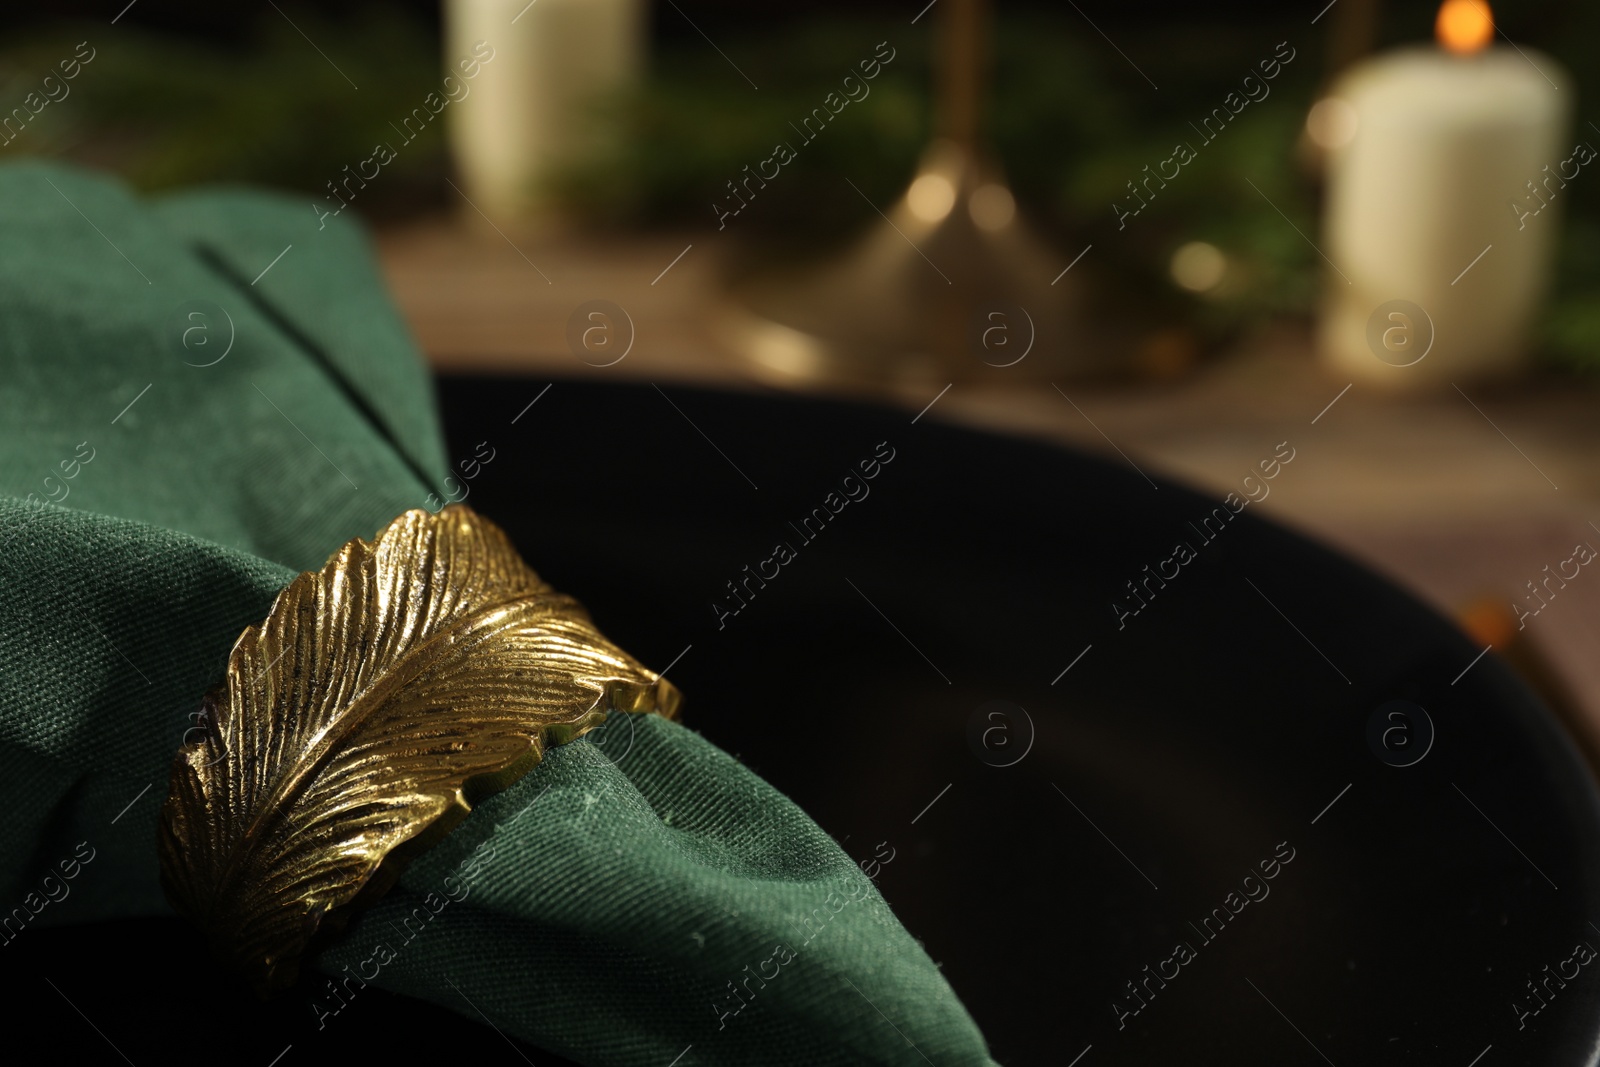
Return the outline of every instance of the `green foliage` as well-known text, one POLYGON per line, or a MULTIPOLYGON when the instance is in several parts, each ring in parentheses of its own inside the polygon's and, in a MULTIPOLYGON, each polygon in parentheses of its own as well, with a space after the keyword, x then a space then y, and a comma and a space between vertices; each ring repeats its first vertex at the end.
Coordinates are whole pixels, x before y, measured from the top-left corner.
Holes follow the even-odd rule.
MULTIPOLYGON (((378 140, 398 141, 391 126, 440 84, 438 48, 422 28, 372 9, 335 24, 295 10, 295 23, 317 44, 315 48, 278 13, 265 8, 247 47, 237 48, 121 27, 113 40, 101 26, 61 27, 0 53, 0 106, 17 104, 73 50, 69 42, 88 39, 97 55, 69 84, 71 93, 60 105, 50 104, 0 156, 27 154, 58 156, 117 170, 138 187, 150 190, 216 180, 264 183, 320 195, 345 166, 367 157, 378 140)), ((363 207, 390 212, 440 183, 445 155, 441 134, 432 127, 401 151, 363 207)))
MULTIPOLYGON (((1265 28, 1247 33, 1168 28, 1127 47, 1160 58, 1160 92, 1076 16, 1028 12, 1006 16, 997 28, 993 83, 986 116, 988 134, 1029 219, 1059 245, 1065 262, 1087 243, 1095 244, 1095 269, 1111 290, 1135 294, 1161 318, 1184 320, 1208 334, 1227 331, 1265 314, 1310 310, 1322 262, 1308 243, 1245 180, 1253 181, 1307 235, 1317 231, 1312 197, 1289 152, 1311 99, 1316 59, 1305 47, 1272 84, 1271 96, 1250 106, 1136 218, 1120 229, 1112 203, 1129 197, 1125 184, 1172 154, 1175 141, 1201 142, 1190 126, 1224 98, 1281 39, 1265 28), (1202 300, 1176 291, 1166 272, 1173 250, 1189 240, 1210 240, 1227 254, 1234 283, 1225 293, 1202 300)), ((658 54, 647 87, 630 99, 610 102, 607 115, 626 130, 611 151, 575 166, 556 185, 568 204, 592 222, 610 225, 705 225, 716 220, 713 202, 726 197, 725 186, 787 139, 800 153, 737 219, 741 239, 798 250, 855 234, 902 191, 933 128, 929 29, 855 19, 845 22, 813 22, 785 34, 783 48, 733 40, 718 44, 762 86, 757 93, 701 41, 688 40, 658 54), (849 105, 816 140, 802 145, 791 128, 884 39, 897 50, 865 101, 849 105)))
MULTIPOLYGON (((1090 243, 1098 289, 1156 319, 1216 340, 1271 316, 1311 313, 1328 267, 1310 241, 1320 241, 1316 177, 1296 154, 1303 118, 1321 84, 1324 34, 1298 17, 1279 26, 1133 22, 1113 27, 1114 48, 1074 12, 1002 7, 996 33, 987 131, 1027 218, 1057 246, 1063 264, 1090 243), (1297 51, 1263 101, 1251 103, 1209 143, 1192 128, 1285 40, 1297 51), (1227 283, 1201 298, 1175 288, 1167 267, 1176 248, 1197 239, 1216 245, 1230 262, 1227 283), (1139 214, 1120 224, 1113 203, 1133 206, 1127 184, 1170 157, 1180 141, 1197 153, 1139 214)), ((737 219, 737 240, 770 256, 795 256, 850 239, 903 190, 933 129, 931 49, 938 21, 802 18, 790 25, 716 34, 727 60, 695 33, 658 40, 641 90, 597 105, 595 116, 620 134, 552 179, 553 190, 574 214, 596 227, 711 227, 728 185, 786 141, 797 155, 737 219), (897 52, 860 102, 852 102, 811 142, 794 129, 881 41, 897 52)), ((113 40, 100 27, 64 28, 0 49, 0 107, 19 103, 80 39, 90 37, 99 54, 73 83, 70 103, 49 106, 1 156, 37 152, 112 167, 146 190, 223 179, 266 183, 321 196, 325 184, 386 140, 401 149, 356 207, 381 217, 434 208, 448 200, 446 149, 437 123, 401 148, 392 125, 440 84, 439 53, 431 29, 374 7, 334 21, 290 8, 315 48, 278 13, 266 9, 239 47, 149 34, 124 26, 113 40)), ((1586 171, 1567 190, 1556 289, 1540 335, 1548 354, 1570 367, 1600 369, 1600 177, 1586 171)), ((1585 52, 1600 30, 1600 10, 1540 3, 1510 16, 1505 32, 1518 41, 1545 40, 1576 80, 1579 102, 1600 91, 1600 72, 1585 52)), ((1414 40, 1430 31, 1432 0, 1401 0, 1384 18, 1384 40, 1414 40)), ((1578 134, 1600 142, 1578 107, 1578 134)))

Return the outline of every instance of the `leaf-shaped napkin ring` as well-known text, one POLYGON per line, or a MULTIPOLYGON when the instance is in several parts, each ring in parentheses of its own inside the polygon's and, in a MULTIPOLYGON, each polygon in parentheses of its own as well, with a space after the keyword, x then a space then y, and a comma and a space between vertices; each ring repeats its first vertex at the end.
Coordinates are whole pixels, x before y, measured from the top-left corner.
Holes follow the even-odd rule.
POLYGON ((314 938, 330 934, 392 886, 403 864, 441 838, 483 797, 511 784, 537 764, 547 746, 578 738, 617 711, 675 715, 680 696, 673 686, 600 636, 577 601, 552 590, 523 562, 502 531, 464 506, 450 505, 436 514, 412 509, 394 520, 371 541, 351 540, 317 572, 304 572, 279 594, 263 624, 246 628, 231 651, 225 683, 205 695, 201 740, 184 745, 175 758, 158 833, 162 880, 169 901, 206 932, 215 951, 244 971, 262 993, 291 984, 314 938))

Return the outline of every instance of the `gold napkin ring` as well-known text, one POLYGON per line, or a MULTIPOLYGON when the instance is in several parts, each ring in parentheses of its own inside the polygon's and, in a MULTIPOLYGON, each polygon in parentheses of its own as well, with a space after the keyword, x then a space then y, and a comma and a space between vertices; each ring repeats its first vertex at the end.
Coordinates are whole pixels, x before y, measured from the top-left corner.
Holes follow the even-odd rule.
POLYGON ((581 737, 613 712, 651 712, 675 718, 681 695, 672 685, 602 637, 576 600, 553 591, 523 562, 502 530, 463 505, 406 511, 369 541, 352 539, 317 572, 304 572, 279 593, 265 621, 244 631, 231 650, 225 682, 205 695, 198 740, 184 744, 175 758, 158 831, 162 883, 169 902, 206 932, 214 951, 245 973, 262 994, 293 983, 302 956, 392 886, 404 864, 444 836, 484 797, 510 785, 540 762, 545 748, 581 737))

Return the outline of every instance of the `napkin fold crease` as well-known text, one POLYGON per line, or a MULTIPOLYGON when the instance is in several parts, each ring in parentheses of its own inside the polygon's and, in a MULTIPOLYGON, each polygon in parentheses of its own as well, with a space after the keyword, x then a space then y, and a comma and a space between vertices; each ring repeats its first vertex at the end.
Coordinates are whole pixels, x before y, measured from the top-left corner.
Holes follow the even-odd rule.
MULTIPOLYGON (((448 470, 430 379, 376 272, 364 232, 344 220, 322 225, 307 202, 248 190, 204 190, 144 201, 107 177, 50 164, 0 167, 0 642, 0 944, 33 926, 171 913, 159 889, 154 830, 173 755, 242 628, 263 618, 278 590, 354 536, 369 537, 403 509, 422 506, 448 470), (39 882, 86 847, 70 896, 52 903, 39 882)), ((554 749, 525 779, 484 802, 316 959, 323 979, 305 1009, 323 1027, 361 1024, 343 1013, 369 985, 431 1001, 587 1065, 712 1064, 989 1064, 983 1039, 932 961, 893 916, 868 875, 896 856, 890 841, 853 860, 790 801, 691 729, 653 716, 629 717, 598 736, 554 749)))

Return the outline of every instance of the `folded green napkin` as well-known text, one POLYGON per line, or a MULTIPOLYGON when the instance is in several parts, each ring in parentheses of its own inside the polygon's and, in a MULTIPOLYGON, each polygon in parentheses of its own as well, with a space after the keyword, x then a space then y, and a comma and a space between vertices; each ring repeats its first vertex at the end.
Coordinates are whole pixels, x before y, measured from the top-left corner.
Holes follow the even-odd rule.
MULTIPOLYGON (((244 191, 202 191, 142 203, 113 181, 66 168, 32 164, 0 167, 0 688, 0 904, 0 943, 32 926, 169 912, 158 884, 156 822, 172 758, 243 626, 263 619, 278 589, 352 537, 367 536, 438 489, 447 470, 428 377, 376 274, 362 232, 343 221, 320 224, 308 203, 244 191), (43 881, 73 864, 71 899, 56 901, 43 881)), ((890 913, 868 876, 894 857, 887 845, 856 863, 789 801, 690 729, 649 715, 608 726, 603 744, 585 740, 555 749, 519 784, 483 803, 315 961, 329 976, 308 1008, 324 1027, 360 1024, 340 1014, 370 985, 430 1000, 588 1065, 989 1064, 984 1041, 932 962, 890 913)))

